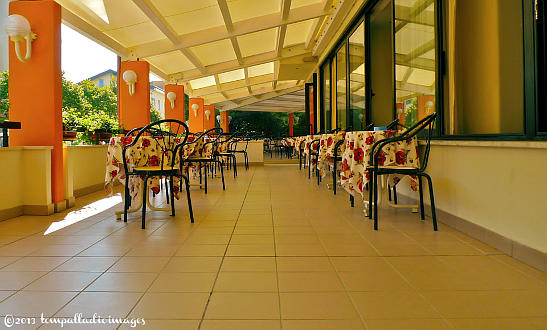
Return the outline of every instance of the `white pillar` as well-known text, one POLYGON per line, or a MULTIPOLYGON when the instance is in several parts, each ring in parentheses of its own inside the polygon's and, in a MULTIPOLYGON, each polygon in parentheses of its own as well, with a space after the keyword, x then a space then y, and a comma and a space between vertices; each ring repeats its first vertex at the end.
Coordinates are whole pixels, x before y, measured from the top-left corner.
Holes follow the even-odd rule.
POLYGON ((9 52, 8 35, 5 33, 3 25, 7 18, 9 12, 8 10, 10 1, 5 1, 0 1, 0 22, 2 22, 0 29, 0 72, 7 71, 9 67, 9 52))

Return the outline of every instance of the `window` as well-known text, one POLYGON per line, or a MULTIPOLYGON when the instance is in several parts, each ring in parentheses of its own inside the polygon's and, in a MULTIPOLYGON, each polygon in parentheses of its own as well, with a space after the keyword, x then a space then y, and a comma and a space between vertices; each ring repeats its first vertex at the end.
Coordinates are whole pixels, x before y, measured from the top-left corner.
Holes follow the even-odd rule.
POLYGON ((347 110, 346 87, 346 42, 340 48, 337 53, 336 58, 336 123, 336 128, 345 129, 347 128, 347 110))
POLYGON ((447 9, 448 25, 447 23, 449 74, 448 106, 445 114, 445 135, 478 135, 491 134, 524 135, 524 78, 523 1, 491 0, 489 1, 458 1, 455 9, 450 1, 447 9))
POLYGON ((322 67, 321 72, 321 80, 322 78, 321 89, 322 101, 321 106, 322 112, 321 117, 321 131, 325 133, 331 129, 331 113, 330 82, 331 72, 330 63, 326 62, 322 67))
POLYGON ((361 130, 365 126, 367 121, 366 114, 366 104, 365 61, 365 39, 364 22, 362 22, 349 38, 349 60, 350 82, 349 87, 350 99, 351 125, 354 130, 361 130))
POLYGON ((394 23, 395 63, 395 105, 396 115, 400 123, 408 127, 435 111, 436 79, 436 71, 437 67, 436 58, 435 6, 435 1, 407 0, 394 0, 394 7, 395 18, 394 23))
POLYGON ((104 87, 104 79, 100 79, 99 82, 99 86, 100 88, 104 87))
POLYGON ((537 81, 537 90, 539 91, 543 90, 543 92, 537 92, 538 100, 537 131, 543 133, 547 133, 547 94, 545 91, 547 73, 546 62, 547 64, 546 41, 546 25, 545 18, 546 10, 544 1, 536 1, 536 7, 537 5, 535 18, 536 24, 536 46, 537 70, 538 74, 537 81))

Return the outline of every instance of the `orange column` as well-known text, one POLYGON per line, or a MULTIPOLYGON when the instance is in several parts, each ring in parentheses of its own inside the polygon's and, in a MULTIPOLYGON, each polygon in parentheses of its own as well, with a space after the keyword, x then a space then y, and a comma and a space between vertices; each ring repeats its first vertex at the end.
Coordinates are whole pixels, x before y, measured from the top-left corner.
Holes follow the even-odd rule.
MULTIPOLYGON (((21 122, 22 129, 9 131, 12 145, 17 146, 53 146, 51 164, 52 199, 57 211, 65 210, 66 206, 64 191, 63 155, 62 134, 62 94, 61 71, 61 7, 54 0, 42 0, 40 1, 23 1, 9 2, 9 13, 22 15, 29 21, 33 32, 39 36, 32 43, 32 58, 27 62, 21 62, 16 56, 13 42, 9 41, 9 86, 10 120, 21 122)), ((21 54, 26 55, 26 42, 21 42, 21 54)))
POLYGON ((289 136, 293 136, 294 135, 293 133, 294 121, 294 117, 293 113, 289 113, 289 120, 288 118, 289 126, 289 136))
POLYGON ((204 132, 204 99, 200 98, 189 98, 189 124, 190 132, 204 132))
POLYGON ((118 111, 120 124, 127 130, 148 125, 150 122, 150 93, 149 70, 149 63, 145 61, 121 61, 119 76, 121 74, 120 85, 118 87, 119 107, 118 111), (130 95, 128 84, 123 80, 123 74, 128 70, 133 70, 137 76, 133 95, 130 95))
POLYGON ((228 133, 229 131, 229 112, 227 111, 223 111, 225 112, 220 112, 221 120, 221 127, 225 133, 228 133))
POLYGON ((203 112, 207 111, 207 110, 210 112, 209 117, 208 119, 204 112, 204 131, 205 130, 211 129, 215 127, 215 106, 213 105, 205 105, 204 108, 205 111, 203 112))
POLYGON ((184 96, 184 86, 180 85, 167 84, 165 87, 165 119, 174 119, 179 120, 183 122, 185 121, 185 112, 184 105, 185 107, 184 96), (171 92, 176 93, 176 98, 174 102, 174 107, 171 106, 171 102, 166 96, 171 92))

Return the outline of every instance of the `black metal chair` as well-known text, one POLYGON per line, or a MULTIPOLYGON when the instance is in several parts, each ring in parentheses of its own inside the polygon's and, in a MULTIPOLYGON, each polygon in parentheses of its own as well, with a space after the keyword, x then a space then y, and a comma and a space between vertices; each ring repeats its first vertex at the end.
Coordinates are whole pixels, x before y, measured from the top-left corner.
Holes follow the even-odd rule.
MULTIPOLYGON (((199 135, 194 141, 187 143, 188 144, 198 143, 200 140, 204 140, 202 152, 206 152, 210 147, 210 154, 206 155, 200 154, 190 156, 186 158, 181 158, 181 168, 186 163, 196 163, 203 164, 204 174, 204 185, 205 195, 208 191, 208 175, 209 165, 214 164, 219 164, 220 165, 223 190, 225 190, 225 183, 223 169, 223 161, 217 155, 218 142, 221 137, 223 132, 222 128, 212 128, 199 135), (210 140, 205 141, 206 138, 210 140)), ((200 167, 200 184, 201 182, 201 165, 200 167)))
POLYGON ((431 133, 438 114, 434 113, 427 116, 398 136, 384 139, 378 141, 372 146, 370 154, 370 164, 367 168, 370 174, 369 205, 369 218, 374 217, 374 229, 378 230, 378 176, 389 174, 413 175, 418 177, 419 185, 420 205, 421 219, 425 220, 422 183, 422 176, 427 179, 429 188, 433 225, 435 232, 437 229, 437 223, 432 180, 430 176, 425 172, 428 162, 430 149, 431 133), (393 165, 381 166, 379 164, 378 158, 383 148, 388 144, 413 138, 427 128, 426 141, 426 147, 420 167, 397 166, 393 165))
POLYGON ((248 170, 249 168, 248 155, 247 150, 249 142, 251 139, 247 137, 244 136, 234 140, 234 141, 230 146, 228 151, 235 154, 240 153, 244 155, 244 161, 245 169, 248 170), (244 143, 244 147, 241 149, 237 149, 240 142, 244 143))
MULTIPOLYGON (((124 216, 124 222, 127 222, 127 214, 131 201, 129 190, 129 178, 132 176, 144 176, 143 188, 142 219, 142 229, 145 229, 145 218, 148 194, 147 187, 149 178, 154 177, 167 177, 171 180, 169 182, 171 205, 171 216, 175 216, 174 195, 174 178, 178 177, 185 181, 190 217, 192 224, 194 220, 192 208, 188 177, 182 173, 180 165, 176 165, 176 159, 183 147, 187 143, 188 127, 185 123, 172 119, 165 119, 150 124, 140 129, 131 142, 124 146, 122 150, 123 163, 126 176, 125 187, 124 216), (161 149, 161 159, 157 164, 153 164, 142 166, 137 166, 130 168, 127 162, 126 153, 128 149, 134 146, 139 140, 145 136, 156 141, 156 148, 161 149), (163 127, 168 124, 170 126, 169 130, 163 127)), ((126 136, 133 136, 135 129, 128 132, 126 136)))
POLYGON ((311 171, 313 163, 313 159, 315 156, 316 161, 316 165, 314 169, 314 170, 318 176, 319 175, 317 165, 319 153, 319 147, 320 139, 315 139, 310 142, 308 146, 308 177, 310 180, 311 176, 311 171), (315 148, 313 146, 316 142, 317 144, 317 149, 313 151, 311 151, 315 148))
POLYGON ((230 145, 232 144, 233 140, 237 138, 237 134, 235 133, 223 133, 221 137, 225 137, 225 140, 221 141, 218 142, 220 143, 227 144, 227 148, 226 152, 219 152, 217 153, 217 157, 226 157, 227 159, 226 166, 228 170, 232 165, 233 167, 233 175, 235 179, 237 176, 237 161, 235 153, 231 152, 230 149, 230 145))

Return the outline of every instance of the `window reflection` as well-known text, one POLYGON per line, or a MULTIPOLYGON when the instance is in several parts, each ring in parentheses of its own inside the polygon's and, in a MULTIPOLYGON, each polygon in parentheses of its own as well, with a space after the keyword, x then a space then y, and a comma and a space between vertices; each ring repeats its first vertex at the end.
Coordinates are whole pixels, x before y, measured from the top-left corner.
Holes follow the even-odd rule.
POLYGON ((346 43, 344 43, 337 52, 336 59, 336 104, 337 124, 337 128, 343 129, 347 129, 347 121, 346 88, 346 43))
POLYGON ((366 118, 365 107, 366 103, 365 82, 365 46, 364 39, 365 35, 364 26, 364 22, 362 22, 350 37, 349 40, 349 59, 350 81, 350 103, 351 117, 350 119, 353 130, 362 130, 366 123, 366 118))
POLYGON ((419 120, 435 111, 435 81, 436 77, 435 36, 435 1, 419 0, 395 0, 395 67, 396 89, 396 113, 400 122, 406 126, 410 126, 419 120))
POLYGON ((325 132, 329 131, 331 127, 331 112, 330 81, 331 74, 330 69, 330 64, 327 62, 322 68, 322 76, 323 82, 322 86, 323 90, 322 93, 323 97, 322 99, 323 105, 322 110, 323 108, 323 116, 322 131, 325 132))

